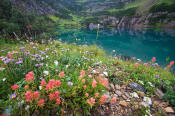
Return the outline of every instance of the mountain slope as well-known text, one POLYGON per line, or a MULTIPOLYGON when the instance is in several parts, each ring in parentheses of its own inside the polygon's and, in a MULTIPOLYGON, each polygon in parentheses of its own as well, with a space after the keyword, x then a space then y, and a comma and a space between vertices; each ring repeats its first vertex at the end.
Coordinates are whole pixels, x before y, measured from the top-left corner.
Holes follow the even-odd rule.
POLYGON ((95 12, 96 11, 87 12, 89 13, 87 16, 82 24, 99 23, 104 26, 123 27, 148 27, 152 26, 167 27, 175 27, 175 22, 173 21, 175 18, 175 1, 173 0, 135 0, 137 1, 127 2, 122 2, 120 1, 118 5, 116 7, 108 8, 107 9, 95 12))

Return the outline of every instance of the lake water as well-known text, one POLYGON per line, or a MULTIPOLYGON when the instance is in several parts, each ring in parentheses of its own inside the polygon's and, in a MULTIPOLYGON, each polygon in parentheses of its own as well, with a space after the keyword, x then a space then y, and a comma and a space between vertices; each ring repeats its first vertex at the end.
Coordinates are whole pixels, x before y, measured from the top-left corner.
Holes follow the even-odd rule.
POLYGON ((117 51, 114 53, 119 54, 121 54, 125 56, 134 57, 141 59, 144 61, 150 61, 152 57, 156 57, 159 64, 166 64, 166 58, 168 58, 171 60, 175 60, 175 30, 170 30, 150 29, 144 29, 140 30, 132 29, 100 29, 98 38, 96 43, 96 38, 97 30, 81 29, 58 29, 56 30, 60 32, 60 35, 55 39, 60 39, 60 37, 63 42, 72 43, 76 43, 81 45, 84 44, 91 45, 95 43, 106 51, 107 54, 111 55, 113 50, 117 51))

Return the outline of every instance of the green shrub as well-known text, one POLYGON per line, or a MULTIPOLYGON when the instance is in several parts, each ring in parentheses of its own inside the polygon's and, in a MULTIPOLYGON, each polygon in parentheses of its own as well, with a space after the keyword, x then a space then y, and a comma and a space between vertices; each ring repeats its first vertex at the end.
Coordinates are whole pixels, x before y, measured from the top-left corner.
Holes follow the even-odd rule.
POLYGON ((164 3, 160 3, 162 4, 156 4, 151 7, 149 11, 149 12, 153 13, 160 12, 165 12, 166 11, 171 12, 175 12, 175 3, 170 4, 164 3))
POLYGON ((170 101, 170 102, 174 107, 175 109, 175 91, 171 88, 172 89, 168 89, 168 90, 165 94, 164 99, 168 101, 170 101))

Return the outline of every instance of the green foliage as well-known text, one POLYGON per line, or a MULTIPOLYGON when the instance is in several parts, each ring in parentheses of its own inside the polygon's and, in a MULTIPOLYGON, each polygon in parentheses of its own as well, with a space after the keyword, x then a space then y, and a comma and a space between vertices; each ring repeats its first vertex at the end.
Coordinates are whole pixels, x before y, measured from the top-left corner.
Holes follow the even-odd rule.
POLYGON ((11 4, 9 0, 1 0, 0 5, 0 19, 9 19, 11 14, 11 8, 12 8, 11 4))
POLYGON ((135 15, 137 7, 132 7, 134 8, 130 8, 122 10, 112 11, 114 12, 105 11, 99 12, 94 14, 94 16, 106 15, 107 16, 114 16, 118 18, 120 18, 124 16, 131 16, 135 15))
POLYGON ((156 4, 151 7, 149 12, 153 13, 158 12, 166 12, 166 11, 170 13, 173 12, 175 12, 175 3, 171 4, 166 3, 162 3, 160 4, 156 4))
POLYGON ((175 109, 175 91, 171 88, 172 89, 168 89, 168 90, 165 94, 164 98, 165 100, 169 100, 170 102, 174 107, 175 109))

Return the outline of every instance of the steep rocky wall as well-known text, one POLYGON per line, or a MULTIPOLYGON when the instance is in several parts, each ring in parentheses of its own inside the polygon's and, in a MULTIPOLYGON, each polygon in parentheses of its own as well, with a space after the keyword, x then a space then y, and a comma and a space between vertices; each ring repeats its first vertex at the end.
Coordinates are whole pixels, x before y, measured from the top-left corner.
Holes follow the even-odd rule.
MULTIPOLYGON (((175 19, 175 13, 161 12, 157 12, 159 13, 149 13, 148 15, 144 16, 139 15, 131 16, 125 16, 121 18, 118 18, 110 16, 99 21, 100 24, 104 26, 109 26, 121 28, 133 28, 131 27, 137 28, 148 27, 152 27, 157 26, 155 25, 154 24, 160 24, 161 27, 167 27, 174 28, 175 26, 175 20, 172 19, 175 19), (166 18, 162 17, 165 16, 166 16, 166 18)), ((157 25, 158 26, 160 25, 157 25)))
POLYGON ((12 4, 13 7, 19 9, 24 13, 30 13, 28 14, 33 13, 35 13, 39 15, 48 14, 57 14, 60 12, 54 9, 47 3, 43 1, 39 3, 38 3, 34 0, 10 0, 12 4))

